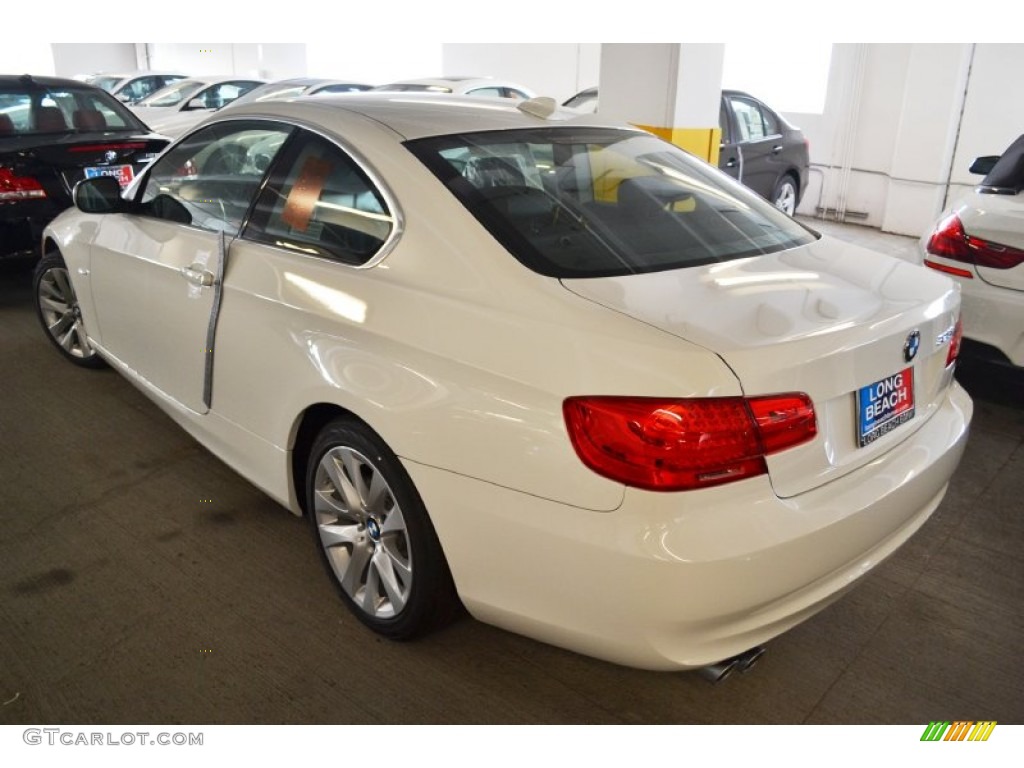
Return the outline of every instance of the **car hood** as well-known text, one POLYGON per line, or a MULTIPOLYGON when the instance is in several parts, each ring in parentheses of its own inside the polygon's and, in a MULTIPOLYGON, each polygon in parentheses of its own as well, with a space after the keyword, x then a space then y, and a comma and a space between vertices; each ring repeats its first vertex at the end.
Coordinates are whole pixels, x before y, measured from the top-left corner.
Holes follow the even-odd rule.
POLYGON ((606 278, 563 280, 563 285, 574 294, 715 352, 735 373, 747 395, 805 391, 814 401, 819 424, 818 440, 771 458, 769 469, 778 494, 789 497, 851 471, 918 429, 936 408, 952 379, 952 369, 945 366, 949 332, 959 314, 959 288, 948 278, 919 266, 824 237, 814 243, 778 253, 679 270, 606 278), (866 446, 857 445, 856 391, 913 366, 917 419, 866 446), (909 363, 903 349, 915 330, 920 335, 920 353, 909 363))

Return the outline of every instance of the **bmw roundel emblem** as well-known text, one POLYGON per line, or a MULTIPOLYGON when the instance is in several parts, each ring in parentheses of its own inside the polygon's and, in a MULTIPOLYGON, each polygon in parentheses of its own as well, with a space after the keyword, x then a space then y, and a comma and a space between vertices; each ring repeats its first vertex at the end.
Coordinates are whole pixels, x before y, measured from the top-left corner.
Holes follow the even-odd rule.
POLYGON ((111 150, 107 150, 104 156, 106 162, 112 162, 116 161, 118 157, 117 152, 111 150))
POLYGON ((905 362, 910 362, 916 357, 920 344, 920 333, 916 329, 907 336, 903 349, 903 354, 905 362))

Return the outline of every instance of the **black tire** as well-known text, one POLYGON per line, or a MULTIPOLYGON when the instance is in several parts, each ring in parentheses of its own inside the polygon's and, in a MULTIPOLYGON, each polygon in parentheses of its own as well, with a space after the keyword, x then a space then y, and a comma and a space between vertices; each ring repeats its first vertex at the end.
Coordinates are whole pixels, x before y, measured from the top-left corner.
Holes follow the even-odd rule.
POLYGON ((439 542, 419 494, 401 463, 380 437, 359 421, 339 418, 323 428, 311 448, 306 477, 307 516, 323 562, 347 607, 362 623, 380 635, 395 640, 410 640, 448 623, 455 615, 459 604, 451 576, 439 542))
POLYGON ((77 365, 88 368, 101 368, 106 364, 88 341, 77 298, 67 267, 60 253, 56 251, 49 251, 40 260, 35 269, 33 281, 34 301, 37 316, 48 339, 66 359, 77 365))
POLYGON ((776 184, 771 197, 771 201, 774 206, 791 216, 795 215, 796 209, 799 199, 799 185, 796 179, 790 174, 786 174, 780 178, 776 184))

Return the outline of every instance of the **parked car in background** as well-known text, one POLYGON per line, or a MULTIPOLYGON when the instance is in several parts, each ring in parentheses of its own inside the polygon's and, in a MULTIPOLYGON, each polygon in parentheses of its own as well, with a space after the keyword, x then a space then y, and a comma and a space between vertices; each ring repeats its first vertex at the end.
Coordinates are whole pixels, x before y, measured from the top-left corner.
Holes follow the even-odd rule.
POLYGON ((441 77, 405 80, 375 87, 374 91, 423 92, 478 96, 496 98, 519 99, 519 100, 533 98, 536 94, 530 89, 518 83, 491 78, 469 77, 441 77))
POLYGON ((985 176, 979 186, 962 196, 941 214, 933 230, 920 240, 920 254, 924 265, 952 277, 960 285, 963 309, 963 336, 973 355, 1017 367, 1024 367, 1024 138, 1024 134, 1011 144, 1001 156, 989 156, 975 159, 970 172, 985 176))
POLYGON ((98 73, 81 78, 86 82, 107 91, 123 102, 130 105, 136 104, 153 93, 173 83, 187 78, 186 74, 175 72, 138 71, 127 73, 98 73))
POLYGON ((175 138, 185 132, 211 113, 231 103, 236 99, 266 82, 265 81, 231 76, 188 77, 156 92, 131 107, 134 113, 157 132, 175 138))
MULTIPOLYGON (((779 209, 793 216, 806 188, 809 174, 809 143, 801 131, 761 101, 742 91, 722 90, 719 124, 722 134, 718 164, 719 168, 770 201, 779 209)), ((562 105, 581 112, 595 112, 598 104, 598 88, 588 88, 568 100, 562 105)))
POLYGON ((152 164, 124 195, 112 179, 89 179, 76 189, 76 204, 46 229, 46 255, 35 272, 35 295, 43 332, 66 359, 87 367, 109 363, 227 463, 308 523, 320 557, 352 615, 383 637, 410 639, 449 619, 458 602, 483 621, 610 661, 653 669, 688 669, 728 659, 746 667, 763 643, 826 607, 914 535, 939 505, 964 448, 973 404, 954 379, 960 294, 949 279, 916 265, 820 236, 713 168, 647 132, 557 110, 543 100, 515 103, 433 94, 366 93, 261 102, 226 110, 184 137, 152 164))
POLYGON ((371 85, 344 80, 337 80, 318 78, 293 78, 267 83, 257 87, 242 95, 230 105, 233 106, 271 99, 288 98, 306 95, 362 92, 372 89, 371 85))
POLYGON ((44 226, 57 214, 72 204, 71 190, 81 179, 103 175, 113 176, 121 187, 126 187, 143 167, 169 143, 165 138, 152 134, 146 126, 122 104, 104 90, 75 80, 48 77, 2 75, 0 79, 0 257, 37 252, 44 226))

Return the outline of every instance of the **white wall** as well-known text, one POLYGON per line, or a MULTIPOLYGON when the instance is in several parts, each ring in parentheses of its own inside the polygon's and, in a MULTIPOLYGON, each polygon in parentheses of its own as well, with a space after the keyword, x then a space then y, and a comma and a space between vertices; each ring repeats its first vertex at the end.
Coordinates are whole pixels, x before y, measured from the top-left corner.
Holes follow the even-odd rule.
POLYGON ((980 178, 967 172, 971 164, 977 156, 1001 154, 1024 130, 1024 103, 1019 85, 1020 73, 1024 72, 1024 44, 980 44, 975 46, 968 82, 968 90, 953 169, 953 194, 975 185, 980 178))
POLYGON ((53 72, 59 77, 72 77, 79 74, 89 74, 99 72, 130 72, 139 68, 136 57, 136 48, 134 43, 102 43, 98 44, 80 43, 56 43, 52 45, 53 72))
POLYGON ((788 120, 802 127, 811 144, 812 179, 798 212, 812 215, 826 209, 826 215, 877 226, 886 231, 920 237, 930 228, 946 203, 981 180, 966 171, 975 156, 1001 153, 1024 129, 1024 100, 1015 97, 1014 77, 1024 70, 1024 44, 917 43, 913 44, 835 44, 825 107, 822 113, 784 113, 788 120))
POLYGON ((148 45, 150 68, 180 71, 193 75, 233 75, 270 80, 304 76, 307 68, 306 44, 265 43, 152 43, 148 45))
POLYGON ((43 75, 54 75, 55 71, 53 50, 50 43, 22 42, 17 35, 7 34, 4 43, 0 47, 0 73, 17 75, 24 74, 43 75))
POLYGON ((493 43, 489 44, 443 44, 442 74, 449 76, 488 76, 506 79, 522 84, 540 95, 551 96, 561 103, 579 91, 598 84, 600 61, 600 44, 593 43, 581 44, 558 43, 520 44, 493 43))

